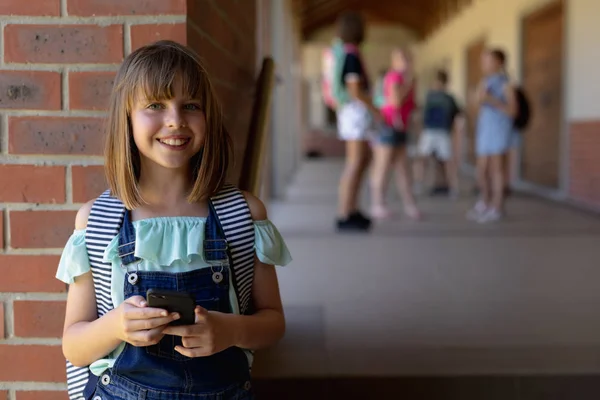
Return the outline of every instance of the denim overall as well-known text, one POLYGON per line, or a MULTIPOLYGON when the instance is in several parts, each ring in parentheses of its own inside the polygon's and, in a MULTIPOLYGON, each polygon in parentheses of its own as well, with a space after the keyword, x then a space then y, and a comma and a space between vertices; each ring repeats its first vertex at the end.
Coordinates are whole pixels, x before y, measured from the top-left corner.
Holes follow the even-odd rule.
MULTIPOLYGON (((241 348, 232 347, 211 356, 190 358, 177 352, 174 347, 182 344, 180 336, 165 335, 158 344, 145 347, 136 347, 127 343, 115 362, 114 366, 93 383, 88 383, 89 393, 86 387, 86 399, 93 400, 250 400, 254 398, 251 391, 248 359, 241 348)), ((213 206, 209 203, 210 209, 206 224, 204 247, 204 256, 210 267, 179 273, 137 271, 136 266, 140 259, 134 256, 135 246, 135 230, 127 209, 119 235, 119 255, 122 261, 122 267, 128 271, 124 286, 124 299, 137 295, 145 298, 148 288, 184 291, 196 296, 196 304, 208 310, 231 313, 229 294, 231 271, 227 243, 213 206)))

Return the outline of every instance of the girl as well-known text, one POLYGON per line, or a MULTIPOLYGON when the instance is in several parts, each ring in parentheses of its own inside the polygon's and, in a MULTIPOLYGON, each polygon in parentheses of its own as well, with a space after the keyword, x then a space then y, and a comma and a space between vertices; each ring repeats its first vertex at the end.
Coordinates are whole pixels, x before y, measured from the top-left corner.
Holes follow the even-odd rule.
POLYGON ((391 55, 391 69, 384 78, 384 91, 385 103, 381 109, 384 122, 387 126, 374 144, 374 165, 371 177, 372 209, 372 216, 376 218, 386 218, 392 214, 385 204, 385 195, 390 169, 394 166, 397 186, 403 201, 405 214, 412 219, 419 219, 421 214, 417 206, 412 192, 408 170, 406 150, 407 138, 406 127, 408 126, 410 117, 416 106, 414 79, 411 62, 407 52, 396 48, 391 55))
POLYGON ((516 98, 514 90, 510 84, 505 69, 505 53, 497 49, 484 52, 482 56, 482 68, 485 77, 479 86, 476 99, 480 108, 477 126, 476 148, 477 160, 477 176, 480 198, 472 210, 468 211, 467 218, 483 223, 501 220, 504 201, 504 155, 508 152, 514 135, 513 120, 517 110, 516 98))
POLYGON ((347 99, 336 109, 339 137, 346 142, 345 166, 339 184, 339 199, 337 229, 341 231, 364 231, 370 229, 371 221, 358 210, 358 198, 363 177, 369 163, 369 148, 368 139, 372 129, 373 115, 377 115, 378 111, 373 105, 369 94, 370 86, 367 74, 358 49, 364 38, 364 21, 360 15, 352 12, 348 12, 341 15, 338 21, 339 36, 345 47, 346 53, 340 78, 345 86, 347 99))
POLYGON ((224 183, 229 161, 230 139, 223 125, 222 114, 206 72, 198 56, 186 47, 170 41, 161 41, 137 50, 127 57, 117 73, 109 107, 105 168, 110 190, 82 207, 76 216, 75 229, 64 250, 56 277, 69 284, 63 339, 63 352, 68 361, 67 374, 70 399, 123 400, 253 399, 249 370, 252 360, 252 350, 272 345, 283 336, 285 323, 273 264, 285 265, 291 260, 286 245, 267 217, 264 205, 259 199, 224 183), (181 326, 177 324, 180 314, 148 306, 146 294, 149 289, 177 291, 191 295, 195 301, 195 323, 181 326))

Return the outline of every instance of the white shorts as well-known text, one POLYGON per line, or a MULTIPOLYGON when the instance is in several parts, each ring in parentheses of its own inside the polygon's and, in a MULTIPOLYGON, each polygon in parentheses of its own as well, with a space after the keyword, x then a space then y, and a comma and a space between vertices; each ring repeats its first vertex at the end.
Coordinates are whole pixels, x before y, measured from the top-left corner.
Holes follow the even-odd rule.
POLYGON ((420 138, 418 146, 420 156, 426 157, 435 154, 441 161, 449 161, 452 157, 452 139, 449 131, 437 129, 425 129, 420 138))
POLYGON ((367 107, 360 101, 356 100, 340 107, 340 108, 337 112, 337 128, 340 139, 348 141, 349 140, 368 140, 373 134, 373 119, 367 107))

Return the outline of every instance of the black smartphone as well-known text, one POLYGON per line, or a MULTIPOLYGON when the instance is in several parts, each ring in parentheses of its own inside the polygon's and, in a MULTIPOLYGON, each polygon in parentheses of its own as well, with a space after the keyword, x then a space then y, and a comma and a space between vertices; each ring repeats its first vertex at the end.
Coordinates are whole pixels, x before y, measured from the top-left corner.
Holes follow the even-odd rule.
POLYGON ((195 298, 189 293, 155 289, 148 289, 146 296, 147 304, 151 307, 164 309, 171 313, 175 312, 179 314, 180 318, 170 323, 170 325, 191 325, 195 323, 195 298))

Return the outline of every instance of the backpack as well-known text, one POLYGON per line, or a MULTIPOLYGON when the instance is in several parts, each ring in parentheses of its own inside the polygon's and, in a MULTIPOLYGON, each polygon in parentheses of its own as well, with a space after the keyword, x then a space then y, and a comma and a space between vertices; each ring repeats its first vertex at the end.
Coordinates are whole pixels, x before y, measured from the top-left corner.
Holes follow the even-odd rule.
POLYGON ((528 125, 531 118, 531 111, 530 104, 529 100, 522 87, 515 88, 515 93, 517 104, 517 114, 514 119, 514 127, 522 131, 526 129, 528 125))
POLYGON ((384 79, 383 77, 375 84, 375 89, 373 93, 373 104, 376 108, 380 109, 384 106, 386 101, 384 93, 384 79))
POLYGON ((348 95, 344 84, 342 80, 342 75, 345 59, 347 54, 357 54, 357 49, 352 46, 347 46, 338 38, 332 42, 332 45, 324 50, 322 60, 322 81, 321 88, 323 100, 327 106, 334 110, 340 105, 348 101, 348 95))

